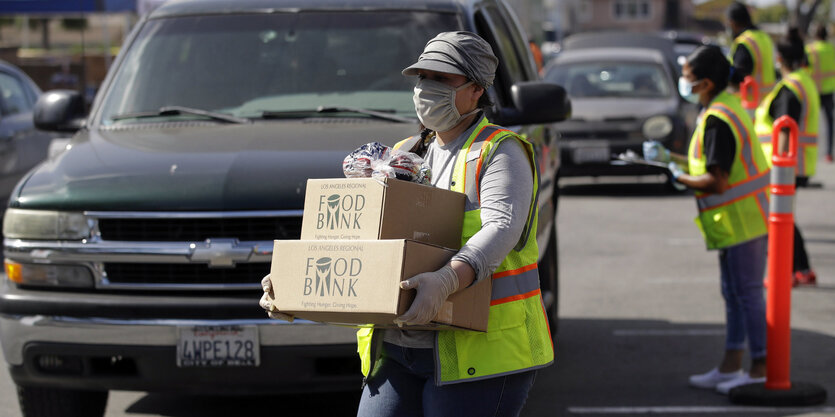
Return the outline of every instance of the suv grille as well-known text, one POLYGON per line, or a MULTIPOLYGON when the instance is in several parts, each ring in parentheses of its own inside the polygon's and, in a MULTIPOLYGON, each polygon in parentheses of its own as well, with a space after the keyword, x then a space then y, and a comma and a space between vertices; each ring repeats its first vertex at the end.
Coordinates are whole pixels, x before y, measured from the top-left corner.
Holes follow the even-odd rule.
POLYGON ((238 264, 233 268, 210 268, 206 265, 196 264, 165 264, 143 263, 105 263, 104 267, 108 280, 114 284, 259 284, 262 277, 270 272, 270 263, 244 263, 238 264))
POLYGON ((236 238, 240 241, 270 241, 276 239, 299 239, 301 232, 301 217, 244 217, 242 218, 146 218, 133 219, 105 218, 99 219, 99 227, 102 240, 119 241, 203 241, 210 238, 236 238))

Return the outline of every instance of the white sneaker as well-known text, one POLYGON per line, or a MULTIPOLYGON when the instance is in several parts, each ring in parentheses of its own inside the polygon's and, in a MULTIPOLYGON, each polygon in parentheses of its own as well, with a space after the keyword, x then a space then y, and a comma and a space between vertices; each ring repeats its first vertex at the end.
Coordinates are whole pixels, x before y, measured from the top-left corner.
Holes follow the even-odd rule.
POLYGON ((693 375, 689 377, 689 382, 691 386, 699 388, 712 389, 716 388, 721 383, 731 381, 746 375, 741 369, 730 373, 723 373, 718 370, 718 368, 714 368, 708 372, 703 374, 693 375))
POLYGON ((724 382, 720 383, 716 386, 716 390, 718 393, 727 395, 733 388, 744 385, 760 383, 764 383, 766 381, 766 377, 753 378, 752 379, 748 373, 745 373, 740 376, 734 379, 724 382))

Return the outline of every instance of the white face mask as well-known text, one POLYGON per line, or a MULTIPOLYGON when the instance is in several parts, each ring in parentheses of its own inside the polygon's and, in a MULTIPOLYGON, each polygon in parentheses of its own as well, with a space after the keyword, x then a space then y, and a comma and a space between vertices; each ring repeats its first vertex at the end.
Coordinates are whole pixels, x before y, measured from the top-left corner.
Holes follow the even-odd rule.
POLYGON ((414 89, 414 94, 413 98, 416 112, 420 120, 424 126, 437 132, 444 132, 452 129, 464 118, 479 111, 478 108, 464 115, 460 115, 455 105, 455 96, 457 92, 471 85, 473 81, 468 82, 456 88, 440 82, 423 78, 419 79, 414 89))
POLYGON ((679 77, 679 92, 682 97, 689 102, 694 103, 698 103, 699 99, 699 95, 692 92, 693 87, 699 84, 700 81, 691 82, 687 80, 683 77, 679 77))

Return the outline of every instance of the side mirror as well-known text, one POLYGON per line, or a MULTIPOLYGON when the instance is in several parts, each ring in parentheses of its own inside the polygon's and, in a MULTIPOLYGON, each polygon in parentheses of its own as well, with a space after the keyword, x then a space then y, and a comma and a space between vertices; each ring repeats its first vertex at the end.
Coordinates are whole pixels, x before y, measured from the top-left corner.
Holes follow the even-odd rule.
POLYGON ((504 108, 498 116, 497 123, 507 126, 558 122, 568 119, 571 115, 571 103, 566 91, 563 87, 552 83, 540 81, 531 81, 514 84, 511 88, 511 98, 515 108, 504 108))
POLYGON ((77 91, 67 90, 53 90, 42 94, 37 101, 33 110, 33 120, 36 128, 47 131, 66 132, 74 132, 82 128, 84 124, 85 113, 85 109, 83 97, 77 91))

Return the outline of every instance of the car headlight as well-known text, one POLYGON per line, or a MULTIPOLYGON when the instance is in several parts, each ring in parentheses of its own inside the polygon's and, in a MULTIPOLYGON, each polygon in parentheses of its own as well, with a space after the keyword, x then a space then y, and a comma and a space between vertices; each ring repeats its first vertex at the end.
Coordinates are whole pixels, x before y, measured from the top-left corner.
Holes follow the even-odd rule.
POLYGON ((662 139, 671 133, 673 129, 673 123, 671 117, 664 115, 658 115, 649 118, 645 121, 642 128, 642 132, 645 138, 652 140, 662 139))
POLYGON ((11 238, 45 240, 78 240, 90 237, 91 229, 87 217, 80 213, 43 210, 32 210, 8 208, 4 216, 3 223, 3 233, 6 238, 11 238))
POLYGON ((5 269, 7 277, 9 280, 21 285, 44 286, 77 287, 94 287, 94 282, 93 275, 89 269, 83 266, 42 264, 19 263, 5 259, 5 269))

